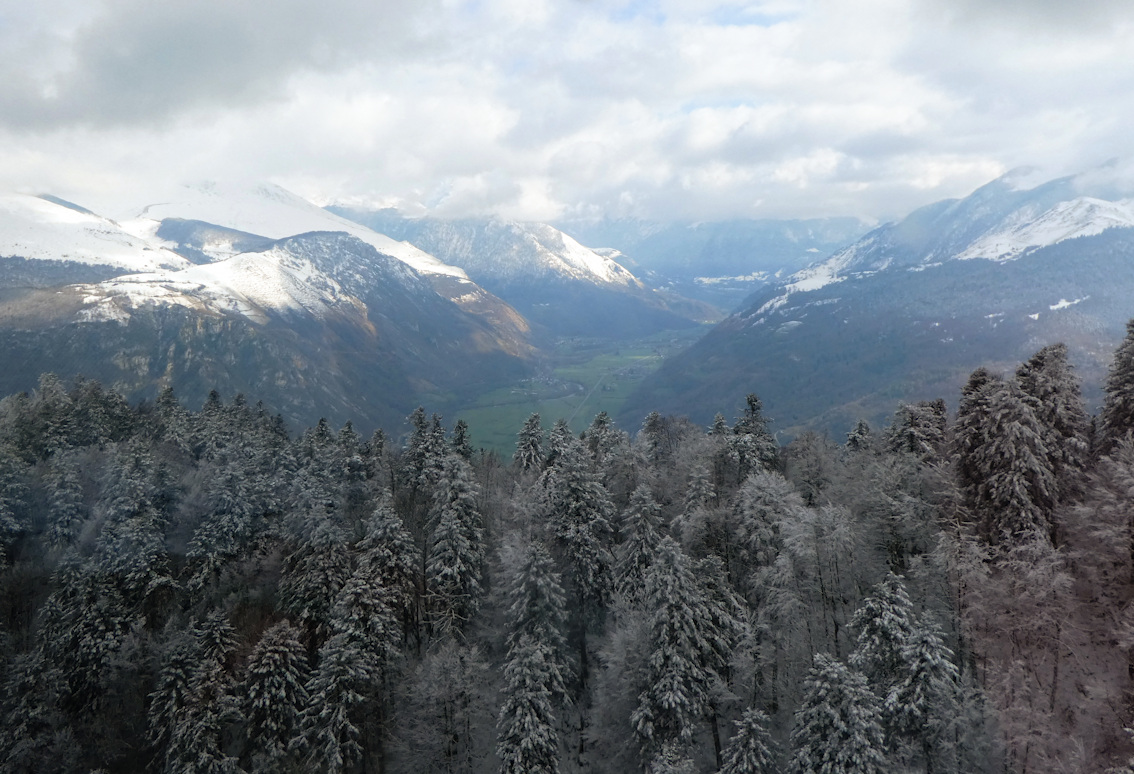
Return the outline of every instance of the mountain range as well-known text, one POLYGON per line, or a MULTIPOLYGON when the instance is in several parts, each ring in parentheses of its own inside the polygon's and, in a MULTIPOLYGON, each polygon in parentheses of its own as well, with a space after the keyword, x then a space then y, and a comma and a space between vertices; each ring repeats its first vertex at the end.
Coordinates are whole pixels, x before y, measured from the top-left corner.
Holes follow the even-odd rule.
POLYGON ((901 221, 880 226, 847 247, 757 292, 740 309, 689 349, 665 362, 629 399, 623 420, 630 421, 647 409, 686 414, 705 423, 720 406, 738 409, 745 393, 757 392, 778 429, 790 435, 809 428, 844 433, 858 417, 881 423, 898 402, 943 397, 954 401, 967 375, 979 365, 1008 368, 1049 343, 1065 342, 1093 401, 1126 322, 1134 312, 1134 204, 1113 181, 1092 173, 1038 183, 1030 170, 1016 170, 958 200, 946 200, 917 210, 901 221))
POLYGON ((719 320, 724 314, 711 304, 694 301, 644 282, 623 265, 627 258, 617 249, 589 249, 558 229, 543 223, 523 223, 496 218, 456 220, 405 217, 392 210, 370 211, 332 207, 330 211, 412 244, 447 262, 462 267, 475 282, 511 304, 530 321, 546 344, 557 335, 631 339, 661 330, 691 327, 699 322, 719 320))
POLYGON ((337 215, 274 185, 207 185, 182 186, 135 201, 108 200, 78 204, 50 195, 7 194, 0 199, 0 360, 13 365, 0 373, 0 394, 30 389, 42 371, 93 377, 133 398, 153 397, 160 386, 169 385, 191 406, 210 391, 256 394, 291 421, 308 425, 319 418, 395 427, 420 402, 445 411, 479 392, 513 384, 532 373, 539 348, 564 335, 637 335, 696 324, 692 317, 716 311, 692 301, 680 312, 609 257, 589 250, 550 226, 487 221, 478 227, 475 249, 445 251, 468 266, 468 271, 420 248, 337 215), (523 313, 485 286, 495 287, 515 298, 523 313))
POLYGON ((672 223, 633 219, 569 219, 555 222, 555 226, 587 245, 616 247, 621 262, 646 281, 680 295, 710 303, 732 312, 744 299, 764 286, 807 266, 852 243, 869 230, 869 225, 859 219, 846 217, 799 220, 737 220, 691 223, 672 223))
POLYGON ((682 225, 613 221, 568 224, 585 242, 553 226, 494 218, 454 220, 406 217, 388 209, 322 208, 275 185, 192 184, 128 201, 113 197, 77 204, 52 195, 0 194, 0 361, 0 394, 32 389, 40 372, 86 375, 138 400, 169 384, 191 406, 210 391, 254 394, 294 423, 354 420, 362 425, 396 427, 418 403, 449 413, 480 396, 546 372, 546 357, 563 339, 618 342, 691 327, 719 317, 730 293, 755 290, 695 345, 669 358, 630 395, 617 418, 631 428, 653 409, 708 423, 715 412, 739 412, 746 393, 758 393, 776 427, 788 435, 810 428, 842 433, 859 417, 882 423, 898 401, 954 397, 969 372, 979 365, 1010 367, 1046 344, 1064 340, 1093 400, 1134 303, 1134 201, 1120 183, 1098 172, 1046 181, 1019 169, 960 199, 938 202, 865 233, 862 222, 846 219, 682 225))

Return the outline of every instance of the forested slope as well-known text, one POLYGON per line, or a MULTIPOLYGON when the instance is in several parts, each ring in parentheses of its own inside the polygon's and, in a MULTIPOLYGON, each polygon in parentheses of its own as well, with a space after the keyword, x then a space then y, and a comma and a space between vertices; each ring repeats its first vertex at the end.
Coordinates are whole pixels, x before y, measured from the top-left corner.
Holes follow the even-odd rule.
POLYGON ((213 395, 199 411, 188 411, 167 390, 156 403, 133 406, 92 382, 42 378, 38 390, 0 400, 0 636, 4 639, 1 762, 10 771, 684 772, 1101 771, 1120 764, 1130 750, 1121 730, 1131 724, 1132 576, 1134 572, 1134 325, 1115 358, 1102 415, 1087 417, 1063 346, 1047 347, 1009 376, 975 371, 951 422, 943 401, 897 407, 889 427, 875 432, 861 422, 841 445, 813 433, 777 448, 754 395, 732 424, 720 415, 708 431, 683 419, 651 414, 632 438, 600 414, 580 438, 533 415, 519 432, 512 461, 469 448, 467 426, 415 411, 405 439, 319 425, 296 436, 258 407, 213 395))

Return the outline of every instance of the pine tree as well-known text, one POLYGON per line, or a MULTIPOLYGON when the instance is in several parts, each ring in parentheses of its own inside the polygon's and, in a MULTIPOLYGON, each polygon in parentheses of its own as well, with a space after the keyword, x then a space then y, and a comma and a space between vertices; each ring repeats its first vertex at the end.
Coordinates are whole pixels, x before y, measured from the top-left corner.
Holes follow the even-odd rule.
POLYGON ((362 760, 364 753, 360 715, 368 704, 379 678, 378 667, 362 650, 362 644, 348 633, 340 632, 330 637, 319 650, 317 667, 306 685, 308 701, 302 716, 302 734, 291 741, 290 750, 302 756, 307 768, 334 774, 351 770, 362 760))
POLYGON ((28 493, 26 464, 20 458, 14 449, 0 444, 0 566, 6 563, 9 547, 25 529, 24 515, 25 501, 28 493))
POLYGON ((156 402, 160 424, 160 439, 186 454, 190 453, 195 445, 195 437, 196 431, 194 419, 179 402, 175 395, 172 387, 166 385, 160 392, 156 402))
POLYGON ((916 619, 912 603, 899 576, 890 573, 873 588, 871 596, 867 597, 855 612, 850 626, 857 631, 857 647, 850 657, 850 664, 863 673, 872 683, 887 686, 902 677, 904 662, 903 651, 909 644, 916 630, 916 619))
POLYGON ((426 586, 432 622, 437 632, 442 634, 457 633, 478 609, 484 560, 483 530, 476 500, 478 492, 467 463, 455 454, 445 460, 442 477, 437 486, 430 521, 434 525, 426 567, 426 586))
POLYGON ((1101 451, 1106 452, 1124 436, 1134 428, 1134 318, 1126 324, 1126 336, 1115 352, 1105 385, 1105 394, 1104 403, 1100 416, 1101 451))
POLYGON ((666 423, 658 411, 652 411, 644 420, 639 434, 646 457, 653 464, 657 464, 673 450, 666 433, 666 423))
POLYGON ((513 642, 504 669, 504 695, 499 715, 497 755, 502 759, 501 774, 555 774, 559 768, 559 738, 556 730, 557 720, 553 705, 556 684, 562 685, 562 676, 551 646, 524 634, 513 642))
POLYGON ((660 506, 655 502, 648 486, 642 484, 634 492, 626 511, 623 515, 621 529, 623 541, 617 550, 615 589, 621 596, 632 604, 640 603, 645 590, 645 579, 661 539, 660 506))
POLYGON ((380 501, 366 527, 366 534, 359 545, 358 571, 370 579, 370 583, 382 590, 389 607, 401 620, 404 634, 408 634, 415 624, 415 598, 420 576, 413 540, 393 508, 388 493, 380 501))
POLYGON ((853 428, 847 435, 845 446, 849 451, 856 452, 866 451, 872 448, 874 441, 873 431, 865 419, 860 418, 856 422, 853 428))
POLYGON ((1038 403, 1037 418, 1042 425, 1049 430, 1048 459, 1059 485, 1060 495, 1065 496, 1074 492, 1087 461, 1089 419, 1083 406, 1080 385, 1067 358, 1067 346, 1059 343, 1041 349, 1017 369, 1016 379, 1022 391, 1038 403))
POLYGON ((908 638, 900 653, 902 664, 899 679, 892 684, 884 699, 883 708, 884 723, 892 736, 908 739, 919 747, 928 771, 938 771, 941 767, 937 764, 947 751, 942 749, 947 743, 946 734, 956 717, 960 692, 958 671, 952 660, 952 651, 945 646, 937 629, 928 623, 921 623, 908 638))
POLYGON ((650 637, 646 687, 641 694, 631 720, 647 760, 668 741, 688 746, 692 741, 696 724, 704 718, 709 698, 709 687, 714 676, 705 663, 712 652, 709 634, 710 615, 688 559, 672 539, 667 537, 661 540, 656 557, 647 574, 645 610, 650 611, 650 637))
POLYGON ((88 515, 83 503, 83 491, 77 468, 70 454, 62 453, 52 457, 48 483, 50 515, 48 541, 55 549, 65 549, 71 547, 78 536, 79 530, 88 515))
POLYGON ((471 461, 473 454, 473 449, 469 435, 469 427, 466 421, 462 419, 458 419, 454 425, 453 432, 450 444, 453 452, 467 461, 471 461))
POLYGON ((581 632, 608 599, 613 587, 613 561, 609 545, 613 507, 607 492, 591 468, 585 449, 577 439, 568 435, 559 439, 560 450, 554 462, 544 473, 540 481, 541 509, 555 537, 555 548, 565 567, 564 577, 575 595, 574 613, 581 632))
POLYGON ((767 429, 768 420, 764 417, 761 400, 754 394, 748 394, 745 400, 746 404, 744 412, 733 427, 733 449, 739 463, 739 477, 741 481, 750 473, 761 470, 772 470, 778 465, 779 449, 774 437, 767 429))
POLYGON ((907 452, 924 461, 935 461, 946 447, 947 409, 944 400, 939 399, 934 401, 921 401, 914 404, 902 404, 896 412, 891 424, 886 433, 887 448, 894 452, 907 452))
POLYGON ((953 441, 953 448, 957 457, 957 469, 958 483, 971 506, 975 507, 978 497, 977 492, 984 479, 980 458, 984 447, 988 442, 987 434, 990 427, 989 404, 992 395, 1004 387, 1003 380, 992 374, 983 366, 972 372, 962 390, 953 441))
POLYGON ((769 722, 768 716, 760 710, 752 708, 745 711, 740 720, 736 721, 737 733, 730 741, 724 753, 724 762, 717 774, 771 774, 776 770, 771 737, 767 729, 769 722))
POLYGON ((596 468, 603 469, 608 465, 617 448, 627 442, 627 435, 614 427, 613 421, 606 411, 597 413, 588 429, 583 433, 583 440, 589 451, 596 468))
POLYGON ((1057 493, 1057 484, 1048 446, 1048 433, 1037 417, 1039 407, 1035 399, 1025 393, 1013 382, 1006 382, 1003 387, 990 392, 987 406, 988 418, 984 433, 985 442, 974 451, 973 462, 978 473, 974 504, 982 519, 981 534, 992 544, 1007 542, 1034 529, 1051 530, 1050 518, 1057 493))
POLYGON ((321 641, 326 635, 334 600, 352 573, 351 558, 343 531, 329 518, 311 514, 311 519, 314 523, 309 543, 302 545, 286 558, 279 584, 279 607, 301 626, 310 643, 321 641))
POLYGON ((247 739, 251 753, 251 772, 277 771, 286 766, 289 744, 301 729, 301 715, 308 701, 305 683, 309 679, 306 653, 300 642, 300 632, 285 620, 267 629, 248 657, 245 676, 239 693, 244 697, 244 715, 247 739))
POLYGON ((239 770, 236 758, 224 752, 222 737, 225 725, 235 719, 235 708, 228 662, 236 646, 235 632, 222 613, 214 613, 191 630, 192 642, 183 641, 175 646, 161 676, 158 689, 151 697, 150 729, 152 738, 163 757, 166 770, 180 772, 205 772, 233 774, 239 770))
POLYGON ((889 770, 886 761, 879 702, 862 675, 824 654, 816 654, 813 667, 805 683, 806 692, 801 706, 795 715, 796 724, 790 737, 795 751, 789 769, 793 774, 883 774, 889 770))
POLYGON ((5 731, 0 737, 0 761, 5 771, 20 772, 81 771, 80 761, 81 751, 68 718, 61 709, 65 691, 65 683, 60 670, 47 662, 42 652, 18 655, 7 663, 3 696, 0 700, 0 720, 5 731))
POLYGON ((539 413, 533 413, 525 422, 518 435, 513 461, 521 471, 537 470, 541 469, 544 461, 543 444, 543 432, 539 413))
MULTIPOLYGON (((508 585, 506 617, 508 647, 512 648, 521 637, 528 637, 532 642, 547 645, 561 672, 565 672, 565 628, 567 615, 564 591, 550 555, 542 543, 532 542, 516 550, 517 564, 508 585)), ((563 694, 565 690, 562 683, 553 686, 553 694, 563 694)))

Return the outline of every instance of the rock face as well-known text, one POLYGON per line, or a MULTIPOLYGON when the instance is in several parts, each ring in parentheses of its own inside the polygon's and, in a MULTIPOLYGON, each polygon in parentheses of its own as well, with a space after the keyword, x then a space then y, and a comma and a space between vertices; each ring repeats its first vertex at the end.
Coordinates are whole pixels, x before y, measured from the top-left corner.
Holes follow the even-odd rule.
POLYGON ((924 207, 899 223, 882 226, 848 247, 753 296, 745 307, 646 381, 628 405, 627 422, 647 406, 709 422, 707 406, 740 405, 746 392, 758 393, 777 428, 791 434, 810 427, 844 434, 858 417, 882 423, 897 401, 942 398, 954 401, 967 374, 982 363, 1012 367, 1046 344, 1065 341, 1092 400, 1127 321, 1134 313, 1134 216, 1129 201, 1106 190, 1092 190, 1082 178, 1064 178, 1027 189, 1016 172, 981 188, 969 197, 924 207))

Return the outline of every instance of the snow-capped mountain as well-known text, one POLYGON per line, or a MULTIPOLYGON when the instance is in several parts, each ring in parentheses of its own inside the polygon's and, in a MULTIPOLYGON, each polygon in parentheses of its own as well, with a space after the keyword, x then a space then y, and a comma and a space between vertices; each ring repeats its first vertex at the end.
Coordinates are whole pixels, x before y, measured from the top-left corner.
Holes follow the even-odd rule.
POLYGON ((465 273, 409 245, 345 221, 278 188, 239 189, 227 200, 214 188, 186 188, 182 200, 115 209, 116 218, 52 197, 7 196, 0 201, 0 361, 16 365, 0 372, 0 389, 8 393, 30 388, 43 370, 94 377, 136 397, 154 394, 157 384, 170 384, 190 402, 202 400, 209 389, 262 394, 292 420, 308 423, 324 416, 393 426, 424 396, 506 384, 526 372, 530 348, 527 322, 513 309, 475 284, 465 273))
POLYGON ((509 221, 497 218, 449 221, 430 218, 406 218, 391 210, 366 211, 331 206, 328 213, 336 213, 386 233, 397 236, 462 269, 470 276, 490 283, 505 284, 528 281, 569 280, 585 282, 600 286, 641 287, 641 283, 626 269, 611 259, 584 246, 562 232, 546 224, 509 221))
POLYGON ((712 303, 723 309, 733 310, 748 296, 765 286, 853 242, 868 230, 867 224, 855 218, 821 218, 808 220, 739 220, 693 223, 663 223, 630 219, 570 220, 554 224, 585 244, 609 246, 623 255, 618 260, 654 287, 664 287, 685 296, 712 303))
POLYGON ((450 264, 461 267, 472 279, 519 310, 546 335, 629 336, 688 326, 715 315, 711 308, 650 288, 614 259, 618 251, 592 250, 552 226, 539 223, 523 223, 495 218, 448 221, 431 218, 406 218, 391 210, 369 211, 332 207, 332 211, 408 242, 450 264))
MULTIPOLYGON (((321 231, 347 233, 369 244, 382 253, 399 259, 423 275, 466 276, 459 268, 447 264, 405 242, 401 242, 329 212, 275 184, 265 183, 247 185, 229 184, 210 181, 193 185, 181 185, 164 195, 131 202, 116 200, 97 202, 100 211, 120 223, 123 229, 143 239, 156 239, 162 223, 167 219, 192 220, 273 239, 279 239, 303 233, 321 231)), ((206 253, 214 252, 219 258, 231 253, 224 239, 201 246, 206 253)))
POLYGON ((688 414, 703 422, 698 406, 738 403, 747 392, 757 392, 780 428, 792 432, 814 426, 843 432, 859 417, 881 422, 895 400, 954 399, 967 374, 981 364, 1018 363, 1043 346, 1061 340, 1067 343, 1091 394, 1096 394, 1113 349, 1134 309, 1134 204, 1120 192, 1092 186, 1088 176, 1062 178, 1037 185, 1021 170, 989 183, 964 199, 943 201, 918 210, 902 221, 878 227, 853 244, 757 293, 749 303, 689 350, 668 363, 643 386, 631 405, 688 414))
POLYGON ((72 264, 119 273, 185 268, 189 263, 185 259, 151 240, 133 235, 113 221, 56 197, 9 193, 0 195, 0 256, 28 261, 49 261, 55 264, 72 264))

